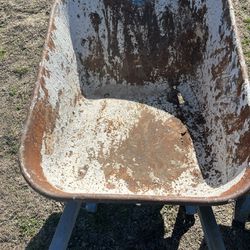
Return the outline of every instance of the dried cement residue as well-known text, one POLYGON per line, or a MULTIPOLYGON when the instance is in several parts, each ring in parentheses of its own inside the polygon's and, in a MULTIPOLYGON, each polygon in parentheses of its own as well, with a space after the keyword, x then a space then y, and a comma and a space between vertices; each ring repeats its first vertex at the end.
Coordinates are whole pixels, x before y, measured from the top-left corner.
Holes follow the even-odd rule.
MULTIPOLYGON (((114 188, 106 188, 107 181, 103 172, 102 165, 97 159, 100 154, 105 157, 109 157, 110 149, 114 150, 118 149, 120 144, 128 138, 130 130, 137 124, 141 116, 141 112, 146 110, 151 113, 157 118, 158 122, 165 122, 173 116, 168 113, 146 105, 130 101, 110 99, 92 100, 81 99, 74 111, 72 118, 68 122, 67 127, 62 127, 58 119, 55 131, 58 131, 50 136, 46 135, 44 139, 45 143, 43 144, 42 153, 43 170, 49 182, 61 189, 68 192, 99 193, 120 193, 122 194, 131 193, 123 179, 116 179, 112 176, 110 180, 114 188), (50 143, 54 143, 53 152, 47 152, 46 146, 50 143), (54 138, 51 142, 51 136, 54 138)), ((158 190, 150 190, 146 194, 164 194, 164 190, 160 189, 158 190)), ((127 172, 132 175, 131 169, 127 168, 127 172)), ((153 181, 156 179, 152 176, 153 181)))
MULTIPOLYGON (((168 122, 173 116, 167 112, 153 107, 154 103, 150 106, 143 104, 131 101, 115 99, 107 99, 89 100, 81 98, 79 102, 74 110, 70 119, 64 124, 57 121, 55 132, 51 135, 45 135, 42 151, 43 170, 49 182, 60 189, 66 192, 109 194, 135 194, 124 179, 118 178, 116 174, 111 175, 108 180, 105 175, 102 163, 99 161, 100 155, 108 160, 111 152, 118 150, 123 141, 129 139, 129 133, 137 124, 140 121, 142 112, 146 111, 152 114, 155 118, 157 122, 168 122), (48 146, 53 149, 48 151, 48 146)), ((154 184, 160 184, 151 189, 141 189, 135 193, 139 195, 160 195, 201 196, 205 197, 217 195, 225 191, 233 185, 238 182, 244 173, 242 173, 232 181, 215 189, 203 179, 198 165, 194 148, 191 148, 188 157, 190 162, 182 163, 175 163, 179 168, 183 169, 183 173, 175 180, 169 183, 170 189, 165 189, 158 177, 155 176, 153 172, 147 173, 154 184)), ((115 173, 124 168, 127 175, 133 177, 133 171, 127 166, 122 166, 117 163, 112 166, 115 173)), ((164 106, 170 108, 177 107, 170 103, 166 102, 164 106)), ((176 151, 181 150, 176 146, 176 151)))
POLYGON ((213 186, 206 184, 208 183, 204 181, 197 184, 197 178, 194 174, 195 169, 189 169, 180 176, 177 180, 172 183, 172 190, 173 190, 172 194, 174 195, 190 197, 196 197, 194 196, 203 197, 216 196, 221 194, 221 193, 225 192, 229 189, 234 185, 238 183, 244 175, 245 171, 243 171, 231 181, 217 188, 211 187, 213 186))
MULTIPOLYGON (((53 109, 58 107, 59 112, 53 132, 47 130, 42 147, 42 166, 46 177, 50 183, 67 192, 77 193, 168 195, 206 197, 219 195, 240 180, 244 173, 244 169, 249 166, 249 158, 243 149, 249 134, 249 119, 246 114, 249 107, 249 83, 246 81, 239 90, 242 73, 239 69, 239 60, 232 29, 225 17, 225 1, 173 1, 156 0, 148 5, 151 9, 152 21, 157 40, 160 52, 154 54, 156 58, 163 59, 158 55, 165 56, 163 62, 148 60, 150 53, 155 51, 155 40, 148 34, 153 30, 139 20, 144 18, 143 7, 138 6, 136 24, 125 25, 125 21, 132 20, 130 15, 111 1, 88 1, 64 1, 59 6, 54 22, 56 28, 51 39, 55 45, 48 54, 49 58, 44 64, 47 74, 44 78, 45 83, 39 96, 42 100, 47 93, 53 109), (189 162, 169 162, 176 165, 177 173, 180 169, 184 171, 173 180, 168 179, 165 187, 155 172, 147 172, 154 185, 147 190, 143 189, 131 190, 129 183, 111 172, 108 179, 104 172, 102 159, 109 159, 129 137, 130 134, 142 120, 142 112, 150 113, 156 123, 167 123, 174 116, 180 118, 186 126, 192 138, 193 146, 188 152, 189 162), (179 48, 180 33, 190 47, 195 49, 190 57, 187 47, 179 48), (183 18, 179 19, 179 8, 184 14, 183 18), (127 72, 134 72, 134 80, 127 72), (144 67, 149 69, 144 73, 144 67), (169 42, 165 46, 166 38, 169 42), (166 60, 169 64, 163 65, 166 60)), ((134 174, 130 167, 113 163, 114 173, 121 173, 133 179, 134 174)), ((172 144, 176 152, 181 149, 176 145, 172 144)))

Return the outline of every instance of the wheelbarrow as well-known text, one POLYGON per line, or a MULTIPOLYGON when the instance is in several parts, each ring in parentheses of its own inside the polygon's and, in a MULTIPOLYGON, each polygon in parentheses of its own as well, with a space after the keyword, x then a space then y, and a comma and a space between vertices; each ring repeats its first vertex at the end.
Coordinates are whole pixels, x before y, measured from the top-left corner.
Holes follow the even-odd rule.
POLYGON ((79 202, 92 202, 165 203, 199 206, 201 216, 206 221, 204 226, 211 250, 219 241, 212 240, 210 228, 215 228, 216 222, 207 221, 206 216, 214 217, 210 205, 225 204, 246 193, 250 188, 250 87, 242 51, 237 32, 231 0, 206 0, 202 1, 180 0, 145 0, 141 1, 125 0, 81 0, 77 1, 57 0, 54 5, 50 20, 48 32, 39 73, 22 139, 20 158, 22 173, 29 184, 38 192, 52 199, 69 202, 72 206, 71 215, 76 214, 79 202))

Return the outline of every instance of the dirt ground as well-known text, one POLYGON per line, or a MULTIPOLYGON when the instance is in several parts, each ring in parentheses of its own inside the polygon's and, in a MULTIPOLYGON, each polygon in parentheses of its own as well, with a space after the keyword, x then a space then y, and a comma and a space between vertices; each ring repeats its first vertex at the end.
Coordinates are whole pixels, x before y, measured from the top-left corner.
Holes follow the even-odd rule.
MULTIPOLYGON (((36 78, 37 71, 45 37, 52 0, 0 0, 0 249, 47 249, 49 245, 63 208, 63 204, 57 203, 44 198, 29 188, 20 173, 18 162, 18 155, 19 141, 27 110, 36 78)), ((145 205, 141 206, 131 205, 118 205, 100 204, 96 214, 89 214, 82 209, 79 216, 68 249, 143 249, 147 250, 156 249, 207 249, 200 223, 197 217, 194 224, 184 222, 179 212, 177 223, 175 223, 178 207, 174 206, 145 205)), ((214 209, 227 249, 250 249, 250 223, 247 223, 247 230, 231 229, 231 223, 233 212, 233 204, 216 207, 214 209)), ((241 37, 248 67, 250 70, 250 0, 234 0, 241 37)))

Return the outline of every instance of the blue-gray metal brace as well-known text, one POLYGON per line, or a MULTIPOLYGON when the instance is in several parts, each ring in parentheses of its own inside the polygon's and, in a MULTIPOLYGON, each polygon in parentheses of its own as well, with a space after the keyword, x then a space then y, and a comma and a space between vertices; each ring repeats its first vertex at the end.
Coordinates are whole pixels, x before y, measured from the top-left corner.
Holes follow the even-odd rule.
POLYGON ((56 231, 53 237, 53 239, 49 248, 49 250, 62 250, 67 249, 68 243, 70 239, 72 231, 74 227, 82 202, 78 201, 71 201, 66 204, 66 205, 62 214, 58 225, 56 229, 56 231))
POLYGON ((213 212, 211 207, 209 206, 200 207, 194 206, 185 206, 186 214, 189 215, 193 215, 197 213, 198 210, 198 213, 202 226, 205 237, 209 250, 217 250, 217 249, 221 250, 225 249, 224 243, 218 226, 213 212))
MULTIPOLYGON (((49 250, 63 250, 67 249, 68 243, 70 239, 79 211, 81 207, 82 203, 81 201, 71 201, 66 204, 58 225, 56 229, 56 231, 53 237, 49 250)), ((97 210, 97 204, 95 203, 86 203, 85 208, 88 212, 95 213, 97 210)))
POLYGON ((185 211, 187 215, 193 215, 197 213, 197 211, 198 207, 196 206, 185 206, 185 211))
POLYGON ((92 213, 96 213, 97 211, 97 204, 95 203, 88 203, 85 205, 85 210, 86 208, 87 212, 92 213))
POLYGON ((240 223, 245 224, 247 220, 250 215, 250 195, 246 195, 246 196, 241 197, 236 201, 234 217, 234 220, 240 223))
POLYGON ((198 208, 198 215, 199 215, 203 230, 205 236, 206 242, 208 246, 209 250, 225 250, 225 248, 223 240, 213 212, 211 207, 209 206, 203 206, 198 208))

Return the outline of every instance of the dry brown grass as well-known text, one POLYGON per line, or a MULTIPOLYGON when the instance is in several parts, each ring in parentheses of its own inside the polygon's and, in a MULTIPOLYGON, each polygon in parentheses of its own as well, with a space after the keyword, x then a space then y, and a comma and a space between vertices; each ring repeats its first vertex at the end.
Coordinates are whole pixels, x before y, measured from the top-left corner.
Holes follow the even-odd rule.
MULTIPOLYGON (((0 0, 0 67, 1 71, 0 78, 0 249, 47 249, 52 237, 62 209, 62 205, 46 199, 37 194, 29 188, 20 173, 17 154, 19 146, 19 141, 36 76, 48 22, 51 0, 0 0)), ((146 206, 138 207, 134 205, 101 205, 96 215, 88 214, 83 210, 80 215, 70 243, 70 249, 79 249, 85 247, 85 249, 178 249, 206 249, 200 224, 198 218, 194 225, 189 228, 180 224, 174 231, 174 237, 170 239, 177 212, 177 207, 169 206, 146 206)), ((232 205, 214 208, 228 249, 249 249, 250 243, 250 224, 248 230, 244 232, 231 230, 230 226, 232 217, 232 205)), ((234 0, 245 53, 249 69, 250 67, 250 5, 249 0, 234 0)))

